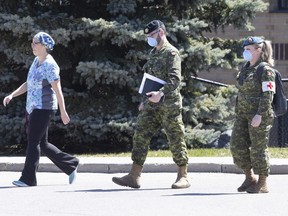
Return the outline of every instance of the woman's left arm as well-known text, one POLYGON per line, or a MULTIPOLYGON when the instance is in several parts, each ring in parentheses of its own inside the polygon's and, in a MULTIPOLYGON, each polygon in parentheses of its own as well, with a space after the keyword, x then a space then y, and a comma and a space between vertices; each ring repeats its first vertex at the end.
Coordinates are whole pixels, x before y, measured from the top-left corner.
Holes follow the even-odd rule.
POLYGON ((60 79, 51 83, 52 89, 55 91, 59 107, 62 121, 65 125, 69 123, 70 121, 70 119, 68 113, 66 111, 64 97, 62 91, 60 79))
POLYGON ((264 67, 264 69, 261 77, 262 91, 262 95, 260 99, 257 114, 262 116, 268 113, 270 108, 271 110, 272 108, 271 103, 272 103, 276 88, 275 79, 276 74, 275 73, 273 69, 269 67, 264 67))

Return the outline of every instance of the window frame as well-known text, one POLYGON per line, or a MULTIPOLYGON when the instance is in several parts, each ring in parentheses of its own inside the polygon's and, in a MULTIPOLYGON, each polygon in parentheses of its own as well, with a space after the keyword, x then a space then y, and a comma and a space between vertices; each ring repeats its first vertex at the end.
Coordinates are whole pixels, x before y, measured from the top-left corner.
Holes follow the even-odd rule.
POLYGON ((288 0, 278 0, 278 10, 281 11, 288 11, 288 0), (286 3, 285 6, 283 5, 284 1, 286 3))

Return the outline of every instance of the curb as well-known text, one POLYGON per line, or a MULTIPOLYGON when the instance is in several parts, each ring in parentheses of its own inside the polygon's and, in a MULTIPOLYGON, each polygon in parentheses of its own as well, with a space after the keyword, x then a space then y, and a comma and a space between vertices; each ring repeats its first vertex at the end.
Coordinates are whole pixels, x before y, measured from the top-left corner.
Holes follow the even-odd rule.
MULTIPOLYGON (((89 173, 126 173, 130 171, 132 160, 127 157, 83 157, 79 156, 80 164, 78 168, 78 172, 89 173)), ((195 157, 189 159, 188 172, 203 172, 226 173, 244 173, 233 164, 232 158, 228 157, 195 157)), ((177 172, 177 165, 173 162, 172 158, 163 158, 149 157, 146 161, 142 172, 177 172)), ((24 166, 25 157, 0 157, 0 171, 21 172, 24 166)), ((271 174, 288 174, 288 159, 271 159, 271 174)), ((54 165, 49 159, 45 157, 40 157, 40 164, 38 170, 40 172, 62 172, 59 168, 54 165)))

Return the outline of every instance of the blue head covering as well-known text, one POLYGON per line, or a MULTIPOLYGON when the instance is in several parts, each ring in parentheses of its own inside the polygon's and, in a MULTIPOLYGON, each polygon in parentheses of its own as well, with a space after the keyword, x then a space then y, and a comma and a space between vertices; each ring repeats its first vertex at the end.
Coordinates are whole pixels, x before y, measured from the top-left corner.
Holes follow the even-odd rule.
POLYGON ((38 32, 40 33, 37 33, 34 37, 38 39, 40 43, 46 47, 46 49, 50 50, 51 51, 53 50, 55 43, 55 42, 51 36, 47 33, 43 32, 38 32))
POLYGON ((263 43, 264 41, 262 38, 258 37, 253 37, 251 36, 246 39, 244 41, 242 45, 242 47, 244 47, 250 45, 263 43))

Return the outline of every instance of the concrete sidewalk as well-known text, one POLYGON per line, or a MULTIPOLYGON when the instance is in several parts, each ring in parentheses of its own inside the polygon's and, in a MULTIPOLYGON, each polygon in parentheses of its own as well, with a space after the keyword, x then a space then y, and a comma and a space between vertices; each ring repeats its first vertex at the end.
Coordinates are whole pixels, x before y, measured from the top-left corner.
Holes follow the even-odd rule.
MULTIPOLYGON (((110 173, 129 172, 131 167, 131 159, 128 157, 80 157, 80 165, 77 172, 100 173, 110 173)), ((233 163, 232 157, 190 157, 189 162, 188 172, 201 172, 236 173, 242 173, 242 171, 236 167, 233 163)), ((177 167, 171 158, 167 157, 148 157, 144 167, 143 172, 176 172, 177 167)), ((18 172, 22 171, 25 161, 25 157, 0 157, 0 171, 13 171, 18 172)), ((272 158, 271 161, 271 174, 288 174, 288 159, 276 159, 272 158)), ((39 172, 62 172, 46 157, 41 157, 40 161, 39 172)))

